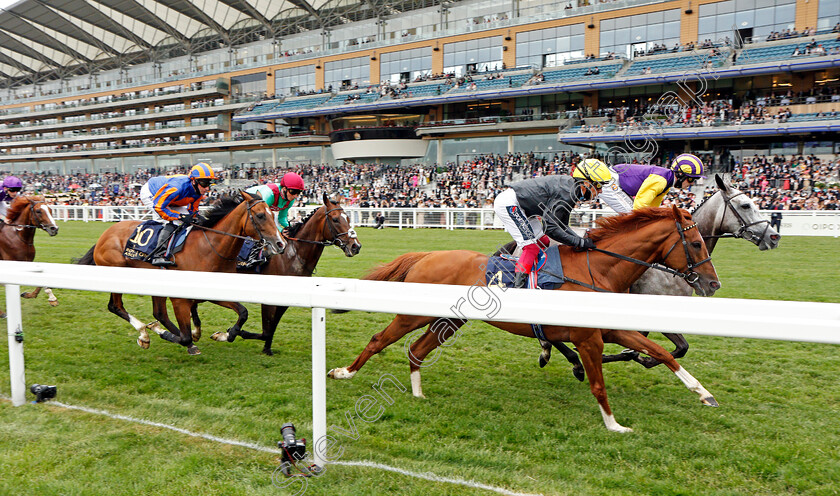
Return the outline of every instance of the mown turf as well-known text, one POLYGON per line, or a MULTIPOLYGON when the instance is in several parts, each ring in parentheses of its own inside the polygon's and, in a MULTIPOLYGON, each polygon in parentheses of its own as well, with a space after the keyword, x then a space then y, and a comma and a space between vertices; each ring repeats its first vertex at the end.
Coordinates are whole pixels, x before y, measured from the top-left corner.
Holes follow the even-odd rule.
MULTIPOLYGON (((419 472, 476 481, 521 492, 548 494, 743 494, 837 494, 840 478, 840 428, 835 418, 840 404, 836 346, 689 336, 692 348, 681 363, 712 392, 722 407, 706 408, 663 366, 648 371, 633 363, 606 365, 607 390, 618 421, 636 430, 623 435, 606 431, 589 387, 576 381, 559 355, 546 369, 537 368, 537 343, 472 322, 455 345, 444 349, 439 359, 423 371, 426 401, 391 388, 393 401, 373 423, 354 418, 358 439, 339 436, 343 461, 369 460, 419 472)), ((59 385, 59 400, 265 446, 276 446, 282 423, 295 422, 300 436, 311 437, 310 309, 290 309, 280 326, 272 357, 262 356, 258 342, 215 343, 208 334, 233 324, 233 313, 207 304, 200 308, 206 327, 201 356, 191 357, 180 347, 155 338, 149 351, 136 347, 134 330, 106 310, 107 295, 57 289, 61 305, 50 309, 44 300, 23 301, 27 382, 59 385)), ((117 494, 239 495, 294 494, 297 488, 273 486, 272 475, 279 462, 277 455, 216 443, 157 428, 42 404, 16 408, 0 400, 0 494, 90 495, 117 494)), ((740 239, 720 243, 713 260, 725 286, 716 296, 840 302, 836 262, 840 241, 832 238, 784 238, 778 251, 762 252, 740 239)), ((499 231, 387 230, 359 229, 363 252, 351 260, 332 247, 325 252, 317 275, 356 278, 377 263, 387 261, 406 251, 463 248, 490 251, 507 238, 499 231)), ((321 478, 309 480, 306 495, 471 495, 489 492, 364 468, 330 466, 321 478)), ((353 381, 328 381, 328 424, 349 429, 346 415, 384 374, 391 374, 409 389, 408 368, 401 341, 372 359, 353 381)), ((355 312, 328 316, 327 367, 347 366, 391 316, 355 312)), ((38 261, 63 262, 86 252, 106 224, 67 223, 57 238, 37 234, 38 261)), ((151 320, 147 298, 127 297, 129 311, 151 320)), ((0 393, 9 395, 8 354, 0 352, 0 393)), ((259 309, 251 304, 250 330, 259 329, 259 309)))

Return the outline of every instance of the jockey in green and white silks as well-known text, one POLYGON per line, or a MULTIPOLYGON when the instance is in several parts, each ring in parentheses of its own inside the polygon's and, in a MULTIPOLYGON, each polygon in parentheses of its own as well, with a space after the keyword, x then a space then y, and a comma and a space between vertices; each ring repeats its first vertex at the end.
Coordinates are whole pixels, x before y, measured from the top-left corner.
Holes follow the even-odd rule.
POLYGON ((276 223, 281 230, 289 227, 288 216, 289 209, 293 206, 295 201, 304 189, 304 183, 302 178, 297 174, 293 172, 289 172, 284 175, 279 184, 269 183, 248 188, 246 192, 250 194, 258 194, 269 206, 270 210, 276 212, 276 223))

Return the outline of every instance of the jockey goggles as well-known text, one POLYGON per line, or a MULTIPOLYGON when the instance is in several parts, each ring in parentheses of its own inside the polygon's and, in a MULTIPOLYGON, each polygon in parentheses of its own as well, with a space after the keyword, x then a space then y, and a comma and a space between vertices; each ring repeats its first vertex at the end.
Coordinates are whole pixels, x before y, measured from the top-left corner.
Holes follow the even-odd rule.
POLYGON ((8 187, 4 190, 11 192, 20 192, 22 188, 18 187, 8 187))
POLYGON ((286 188, 287 194, 293 195, 297 195, 301 194, 302 190, 298 189, 296 189, 286 188))
POLYGON ((206 188, 210 187, 211 183, 212 180, 208 178, 198 178, 194 180, 196 181, 196 183, 200 186, 206 188))

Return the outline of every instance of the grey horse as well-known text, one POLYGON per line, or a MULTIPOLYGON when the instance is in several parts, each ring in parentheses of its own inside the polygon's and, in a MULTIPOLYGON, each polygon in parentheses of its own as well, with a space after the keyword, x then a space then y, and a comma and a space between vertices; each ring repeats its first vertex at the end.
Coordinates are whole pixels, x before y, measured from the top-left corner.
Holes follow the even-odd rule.
MULTIPOLYGON (((746 194, 733 187, 727 178, 715 173, 714 180, 719 190, 695 208, 692 215, 707 246, 710 255, 713 251, 719 238, 729 237, 740 238, 750 241, 763 251, 777 247, 780 239, 780 234, 770 226, 769 221, 763 218, 755 204, 746 194)), ((648 270, 630 287, 630 293, 685 296, 692 296, 693 290, 684 280, 656 270, 648 270)), ((577 354, 562 343, 549 343, 541 340, 542 351, 539 360, 541 368, 549 362, 552 344, 574 365, 573 372, 581 382, 585 376, 577 354)), ((658 360, 645 356, 639 356, 638 352, 626 350, 620 354, 604 356, 604 363, 615 361, 635 361, 649 368, 659 364, 658 360)), ((677 359, 685 355, 688 349, 688 343, 681 334, 671 333, 662 333, 677 346, 671 354, 677 359)), ((512 241, 495 254, 508 253, 517 247, 512 241)))

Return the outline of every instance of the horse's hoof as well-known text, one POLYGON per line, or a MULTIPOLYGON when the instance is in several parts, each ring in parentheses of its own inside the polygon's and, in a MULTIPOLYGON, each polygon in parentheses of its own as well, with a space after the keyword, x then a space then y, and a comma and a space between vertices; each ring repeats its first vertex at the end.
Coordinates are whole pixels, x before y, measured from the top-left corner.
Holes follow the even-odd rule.
POLYGON ((200 340, 202 334, 200 328, 195 328, 195 329, 191 331, 192 338, 194 342, 196 342, 200 340))
POLYGON ((219 332, 215 332, 211 337, 213 340, 221 342, 226 342, 228 341, 228 337, 227 333, 219 332))
POLYGON ((28 292, 24 292, 19 295, 23 298, 28 299, 29 299, 33 298, 31 294, 28 292))
POLYGON ((262 352, 265 355, 269 356, 273 356, 274 355, 271 349, 263 349, 262 352))
POLYGON ((629 433, 633 432, 633 429, 616 424, 616 425, 611 428, 609 428, 610 431, 620 433, 629 433))
POLYGON ((59 303, 57 302, 59 301, 48 301, 49 305, 52 307, 57 307, 59 303))
POLYGON ((540 356, 539 359, 539 366, 540 368, 544 368, 548 363, 548 359, 547 361, 543 356, 540 356))
POLYGON ((335 379, 352 379, 356 372, 350 372, 345 368, 339 368, 337 369, 333 369, 328 372, 328 377, 335 379))
POLYGON ((0 312, 0 318, 5 319, 6 317, 6 313, 4 312, 0 312))
POLYGON ((199 349, 194 345, 192 345, 187 350, 189 355, 200 355, 201 353, 199 349))
POLYGON ((585 371, 582 366, 574 366, 572 371, 574 376, 578 381, 583 382, 585 378, 585 371))
POLYGON ((718 403, 713 396, 709 396, 705 398, 701 398, 701 401, 704 405, 714 407, 719 407, 718 403))
POLYGON ((137 343, 141 348, 145 349, 149 349, 150 345, 150 341, 148 340, 143 340, 139 338, 137 339, 137 343))
POLYGON ((646 368, 652 368, 660 364, 661 363, 657 360, 651 357, 641 357, 635 360, 646 368))

